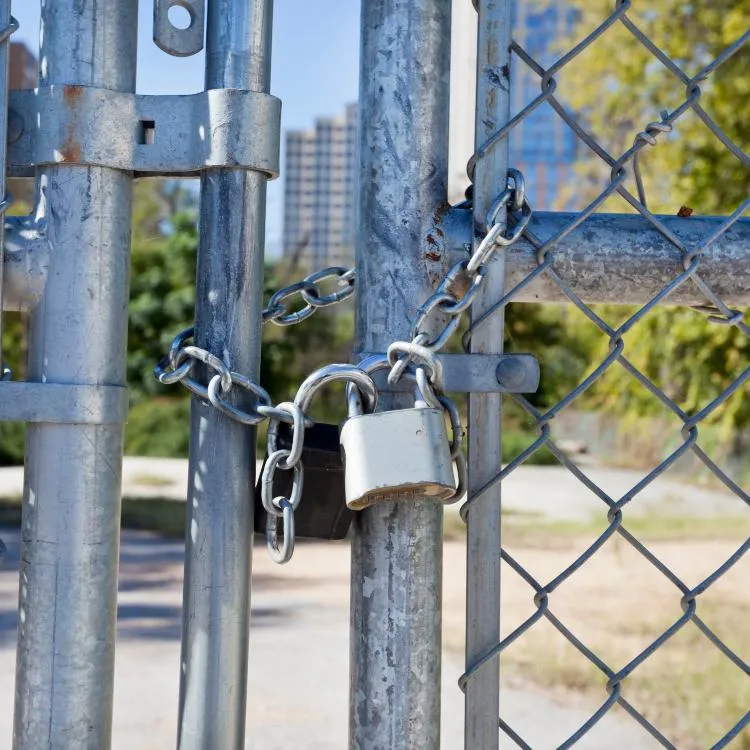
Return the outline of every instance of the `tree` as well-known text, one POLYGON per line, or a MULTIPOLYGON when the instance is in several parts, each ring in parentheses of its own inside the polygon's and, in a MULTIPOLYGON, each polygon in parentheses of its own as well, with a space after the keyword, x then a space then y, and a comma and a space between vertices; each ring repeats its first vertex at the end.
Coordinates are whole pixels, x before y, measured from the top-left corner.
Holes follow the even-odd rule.
MULTIPOLYGON (((660 135, 656 146, 641 151, 644 182, 650 210, 674 215, 683 204, 699 214, 730 214, 750 193, 750 160, 747 155, 750 134, 750 44, 746 44, 701 82, 700 104, 744 154, 741 158, 731 152, 693 111, 676 120, 673 132, 660 135)), ((622 24, 616 24, 560 74, 559 96, 615 158, 624 153, 649 122, 658 121, 660 110, 674 111, 687 97, 685 86, 622 24)), ((738 328, 713 324, 694 310, 665 306, 653 311, 626 338, 625 355, 688 413, 695 413, 726 389, 750 364, 749 340, 738 328)), ((648 3, 634 3, 626 15, 689 76, 694 76, 746 32, 750 26, 750 5, 729 0, 706 0, 696 4, 677 0, 654 0, 648 3)), ((636 416, 663 413, 665 408, 623 369, 616 366, 590 391, 588 404, 610 408, 616 413, 636 416)), ((614 0, 567 0, 577 13, 575 30, 565 49, 588 34, 614 10, 614 0)), ((747 399, 735 398, 709 416, 708 421, 721 424, 726 435, 750 424, 747 399)), ((579 190, 588 184, 589 194, 581 196, 581 205, 609 180, 608 170, 587 152, 581 155, 579 190)), ((603 335, 591 353, 600 361, 607 355, 608 343, 603 335)), ((625 202, 615 198, 603 210, 632 210, 625 202)), ((634 312, 610 307, 601 311, 605 318, 634 312)), ((583 323, 571 331, 575 337, 584 336, 591 324, 583 323)))
MULTIPOLYGON (((168 184, 146 181, 137 184, 134 206, 134 223, 128 354, 128 379, 131 395, 131 411, 126 431, 126 452, 133 454, 174 456, 187 455, 189 396, 181 386, 163 386, 154 379, 153 367, 166 352, 173 337, 193 323, 195 298, 195 267, 198 239, 194 196, 168 184)), ((352 329, 351 317, 339 305, 336 311, 320 311, 301 324, 282 328, 269 324, 264 329, 264 342, 261 360, 260 383, 267 389, 275 402, 292 399, 299 384, 313 370, 322 364, 336 360, 347 361, 352 329)), ((264 301, 280 286, 303 274, 298 268, 286 269, 284 263, 266 264, 264 275, 264 301)), ((343 412, 330 396, 323 395, 317 403, 321 417, 342 416, 343 412)))
MULTIPOLYGON (((693 111, 677 119, 672 133, 659 136, 658 145, 643 150, 644 183, 654 211, 675 214, 681 205, 688 205, 701 214, 729 214, 750 194, 750 158, 747 154, 750 138, 750 44, 746 44, 700 82, 701 94, 698 102, 745 155, 743 160, 731 152, 693 111)), ((561 96, 581 117, 600 142, 616 157, 632 145, 635 137, 651 121, 658 121, 662 110, 675 111, 688 97, 684 84, 672 73, 622 24, 616 24, 561 73, 561 96)), ((699 3, 688 3, 683 0, 653 0, 647 3, 634 2, 626 15, 689 76, 695 75, 747 32, 750 25, 750 5, 732 0, 704 0, 699 3)), ((614 0, 567 0, 578 16, 573 37, 565 42, 569 46, 590 32, 615 9, 614 0)))

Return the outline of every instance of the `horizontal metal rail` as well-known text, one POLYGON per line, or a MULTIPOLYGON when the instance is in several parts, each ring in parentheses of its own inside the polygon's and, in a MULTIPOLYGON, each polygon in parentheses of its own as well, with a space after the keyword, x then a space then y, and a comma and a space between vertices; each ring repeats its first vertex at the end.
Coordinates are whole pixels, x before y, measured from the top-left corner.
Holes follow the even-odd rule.
MULTIPOLYGON (((538 246, 548 244, 551 248, 549 261, 557 273, 563 277, 577 295, 587 303, 644 304, 657 295, 667 281, 684 270, 684 250, 701 254, 700 276, 729 305, 750 306, 750 220, 731 217, 697 217, 657 216, 662 232, 641 216, 626 214, 595 214, 576 227, 579 213, 535 212, 526 235, 505 252, 506 275, 505 288, 507 293, 531 276, 538 267, 538 246), (539 242, 531 242, 527 236, 533 236, 539 242)), ((469 210, 453 209, 443 221, 446 266, 450 266, 458 255, 467 255, 466 244, 470 241, 472 216, 469 210)), ((551 302, 568 300, 562 290, 547 274, 539 273, 513 295, 513 302, 551 302)), ((665 304, 705 305, 705 295, 694 283, 684 283, 665 299, 665 304)))
MULTIPOLYGON (((640 216, 620 214, 597 214, 553 244, 552 265, 569 283, 577 295, 587 302, 643 304, 655 296, 665 283, 683 268, 681 254, 676 245, 640 216)), ((658 220, 685 248, 702 252, 701 275, 729 305, 750 306, 750 219, 740 219, 721 234, 727 217, 662 217, 658 220)), ((49 262, 49 245, 44 234, 44 222, 27 217, 9 217, 6 221, 4 268, 4 310, 33 309, 43 293, 49 262)), ((466 243, 470 236, 472 216, 470 211, 454 209, 445 217, 442 226, 446 265, 451 265, 460 257, 467 256, 466 243)), ((537 248, 526 237, 522 238, 506 251, 506 291, 513 289, 537 268, 537 248)), ((567 297, 546 274, 539 274, 513 296, 513 301, 530 302, 566 301, 567 297)), ((528 229, 541 241, 560 236, 578 215, 570 213, 538 212, 534 214, 528 229)), ((667 304, 700 305, 706 301, 695 284, 687 283, 674 290, 666 300, 667 304)))

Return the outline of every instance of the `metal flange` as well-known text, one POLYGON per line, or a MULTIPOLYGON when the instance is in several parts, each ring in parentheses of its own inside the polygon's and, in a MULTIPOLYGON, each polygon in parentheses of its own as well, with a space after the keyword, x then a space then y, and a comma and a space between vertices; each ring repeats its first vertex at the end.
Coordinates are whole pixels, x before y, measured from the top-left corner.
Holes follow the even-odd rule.
POLYGON ((281 101, 269 94, 233 89, 216 89, 192 95, 138 95, 91 87, 59 85, 27 91, 11 91, 10 110, 16 122, 21 121, 15 140, 8 145, 8 171, 13 177, 32 177, 35 167, 56 164, 75 164, 106 167, 147 175, 179 176, 198 172, 204 169, 228 167, 262 172, 272 179, 279 175, 281 101))
POLYGON ((29 382, 2 381, 0 385, 0 422, 21 422, 67 424, 112 424, 126 422, 128 407, 128 392, 126 387, 102 385, 83 385, 29 382))

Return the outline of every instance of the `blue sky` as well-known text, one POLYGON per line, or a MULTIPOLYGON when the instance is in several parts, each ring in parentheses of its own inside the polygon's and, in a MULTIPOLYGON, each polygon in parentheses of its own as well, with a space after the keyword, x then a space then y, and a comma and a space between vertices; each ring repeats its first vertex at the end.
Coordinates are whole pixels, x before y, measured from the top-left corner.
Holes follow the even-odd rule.
MULTIPOLYGON (((359 14, 360 3, 356 0, 276 0, 274 10, 272 93, 282 99, 282 130, 311 127, 316 115, 334 115, 342 113, 346 103, 356 100, 358 87, 359 14)), ((169 56, 159 50, 152 42, 152 25, 153 5, 150 0, 140 0, 138 89, 139 93, 190 93, 203 89, 203 55, 182 59, 169 56)), ((38 49, 39 0, 22 0, 13 4, 13 13, 22 25, 14 39, 25 42, 35 53, 38 49)), ((280 245, 282 225, 282 178, 270 184, 267 227, 267 244, 269 252, 277 251, 280 245)))

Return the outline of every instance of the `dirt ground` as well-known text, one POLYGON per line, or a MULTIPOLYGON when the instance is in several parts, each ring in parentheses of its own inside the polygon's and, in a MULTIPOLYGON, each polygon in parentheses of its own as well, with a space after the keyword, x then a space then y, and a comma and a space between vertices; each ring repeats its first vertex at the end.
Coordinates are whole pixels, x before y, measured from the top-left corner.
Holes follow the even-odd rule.
MULTIPOLYGON (((585 564, 549 593, 549 611, 615 672, 622 669, 672 625, 684 619, 681 590, 620 536, 615 535, 585 564)), ((717 649, 693 622, 688 622, 624 680, 621 694, 681 750, 710 747, 740 720, 750 718, 750 676, 717 649)), ((541 618, 503 652, 501 662, 502 688, 525 686, 544 687, 567 705, 587 709, 591 714, 607 700, 606 676, 583 656, 547 619, 541 618)), ((746 555, 697 598, 696 615, 746 663, 750 662, 750 641, 747 624, 750 618, 750 555, 746 555)), ((507 550, 542 586, 551 582, 596 539, 596 533, 551 536, 542 529, 520 533, 511 527, 505 532, 507 550)), ((647 549, 670 568, 689 589, 693 589, 748 543, 739 532, 731 539, 648 540, 647 549)), ((449 650, 463 652, 465 545, 452 541, 446 545, 444 639, 449 650)), ((536 612, 533 589, 507 564, 503 564, 501 622, 503 637, 509 634, 536 612)), ((730 747, 750 749, 750 725, 746 725, 730 747)), ((571 724, 558 726, 560 743, 577 728, 571 724)), ((532 748, 542 747, 542 739, 532 733, 522 736, 532 748)), ((614 706, 611 713, 629 719, 621 706, 614 706)), ((513 712, 504 712, 503 718, 513 727, 513 712)), ((641 747, 651 747, 645 736, 641 747)))
MULTIPOLYGON (((300 544, 289 566, 274 566, 263 547, 255 546, 246 747, 261 750, 280 750, 292 747, 304 750, 345 750, 347 743, 348 690, 349 548, 345 543, 300 544)), ((146 533, 126 531, 122 537, 117 651, 115 672, 114 749, 160 750, 175 746, 181 622, 182 543, 146 533)), ((592 714, 585 700, 573 700, 526 679, 515 684, 504 684, 502 695, 504 717, 523 735, 533 739, 533 750, 551 750, 592 714)), ((443 659, 442 724, 442 750, 463 748, 463 698, 456 683, 464 667, 460 644, 463 628, 464 546, 453 541, 445 547, 446 641, 443 659)), ((11 530, 1 533, 8 544, 7 568, 0 573, 0 748, 11 748, 18 575, 13 568, 18 559, 18 533, 11 530)), ((656 746, 630 718, 607 715, 576 746, 577 750, 647 750, 656 746)), ((501 739, 501 750, 517 748, 513 741, 501 739)), ((523 591, 518 592, 519 609, 527 601, 523 591)))

